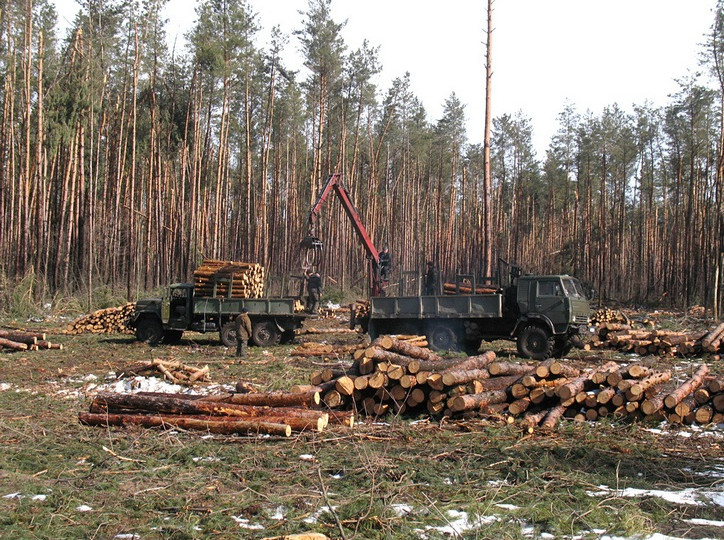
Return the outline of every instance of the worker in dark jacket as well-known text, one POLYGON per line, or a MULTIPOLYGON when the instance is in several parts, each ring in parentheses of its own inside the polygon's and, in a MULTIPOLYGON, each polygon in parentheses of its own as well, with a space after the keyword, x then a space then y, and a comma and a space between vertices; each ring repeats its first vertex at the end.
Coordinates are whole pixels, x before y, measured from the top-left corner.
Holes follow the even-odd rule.
POLYGON ((433 261, 427 261, 427 270, 425 274, 424 285, 424 295, 434 295, 438 294, 439 288, 439 272, 435 267, 433 261))
POLYGON ((235 319, 235 326, 237 342, 236 355, 238 357, 246 357, 246 352, 247 344, 252 335, 252 325, 249 317, 247 308, 242 308, 241 312, 235 319))
POLYGON ((380 276, 383 281, 388 281, 391 268, 391 256, 389 252, 388 247, 385 246, 379 254, 379 260, 380 276))
POLYGON ((308 276, 307 285, 308 296, 307 309, 310 313, 317 313, 318 311, 320 301, 322 292, 322 280, 320 275, 317 271, 308 276))

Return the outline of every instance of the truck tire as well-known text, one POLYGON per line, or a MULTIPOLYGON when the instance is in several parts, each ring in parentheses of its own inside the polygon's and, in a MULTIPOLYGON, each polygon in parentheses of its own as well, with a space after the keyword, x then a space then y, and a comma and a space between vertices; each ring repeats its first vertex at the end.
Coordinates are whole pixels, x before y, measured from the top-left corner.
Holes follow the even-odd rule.
POLYGON ((281 339, 281 334, 275 322, 271 320, 263 320, 253 324, 252 339, 255 344, 262 347, 272 346, 278 344, 281 339))
POLYGON ((136 337, 139 341, 147 343, 151 345, 157 345, 163 340, 164 336, 163 326, 159 320, 155 318, 147 316, 138 321, 136 328, 136 337))
POLYGON ((236 349, 237 343, 237 339, 236 330, 234 322, 228 322, 221 327, 220 334, 220 339, 223 344, 227 347, 236 349))
POLYGON ((551 334, 545 329, 538 326, 526 326, 520 333, 517 338, 517 349, 521 357, 526 358, 530 358, 536 360, 544 360, 551 357, 552 351, 551 334))
POLYGON ((458 336, 454 329, 450 325, 443 323, 432 323, 427 327, 426 335, 429 346, 432 350, 438 351, 449 350, 453 351, 458 350, 459 344, 458 336))

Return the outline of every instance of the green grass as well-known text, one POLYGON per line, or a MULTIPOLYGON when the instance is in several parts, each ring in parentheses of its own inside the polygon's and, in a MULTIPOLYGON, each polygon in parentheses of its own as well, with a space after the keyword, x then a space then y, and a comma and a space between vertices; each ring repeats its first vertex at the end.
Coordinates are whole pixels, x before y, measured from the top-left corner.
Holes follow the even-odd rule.
POLYGON ((51 336, 51 340, 63 342, 67 350, 0 354, 0 382, 12 386, 0 392, 0 497, 18 491, 23 498, 0 498, 0 536, 6 538, 106 538, 135 533, 141 538, 257 538, 309 531, 323 532, 332 538, 389 539, 420 537, 447 538, 440 529, 456 519, 449 511, 466 511, 470 519, 488 517, 491 521, 462 533, 461 538, 525 538, 524 528, 538 535, 598 537, 594 529, 621 536, 658 532, 691 538, 716 537, 722 530, 683 522, 683 518, 723 519, 721 507, 673 504, 658 498, 621 498, 613 492, 599 498, 588 494, 600 486, 674 490, 711 487, 718 479, 704 473, 721 464, 721 438, 651 434, 638 424, 600 422, 594 425, 563 422, 555 432, 529 434, 517 428, 477 420, 440 422, 421 415, 415 420, 389 417, 386 423, 361 423, 354 428, 331 428, 319 434, 293 434, 292 438, 224 436, 205 437, 194 432, 84 427, 77 422, 77 412, 87 410, 90 399, 84 392, 88 385, 102 383, 109 373, 128 364, 157 357, 210 366, 213 382, 231 384, 243 378, 268 391, 306 382, 318 366, 313 359, 290 358, 290 346, 268 349, 250 348, 250 358, 240 363, 211 336, 192 334, 178 346, 149 347, 126 336, 51 336), (404 516, 397 505, 406 505, 412 510, 404 516), (335 508, 330 512, 318 513, 323 506, 335 508), (250 526, 264 529, 241 528, 240 520, 250 526))

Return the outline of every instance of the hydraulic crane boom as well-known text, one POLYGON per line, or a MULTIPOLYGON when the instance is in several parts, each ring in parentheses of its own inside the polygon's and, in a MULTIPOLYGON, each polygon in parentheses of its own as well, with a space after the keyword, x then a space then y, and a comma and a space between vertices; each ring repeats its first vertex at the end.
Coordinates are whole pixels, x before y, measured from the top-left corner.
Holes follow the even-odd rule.
POLYGON ((309 229, 308 236, 301 243, 302 248, 313 250, 318 253, 322 249, 322 244, 317 235, 317 223, 321 207, 333 190, 338 197, 343 209, 349 218, 355 231, 367 254, 367 258, 370 262, 370 291, 372 296, 378 296, 382 294, 382 289, 379 268, 379 254, 361 220, 352 202, 347 190, 341 181, 341 173, 334 173, 329 176, 321 190, 317 200, 310 210, 308 220, 309 229))

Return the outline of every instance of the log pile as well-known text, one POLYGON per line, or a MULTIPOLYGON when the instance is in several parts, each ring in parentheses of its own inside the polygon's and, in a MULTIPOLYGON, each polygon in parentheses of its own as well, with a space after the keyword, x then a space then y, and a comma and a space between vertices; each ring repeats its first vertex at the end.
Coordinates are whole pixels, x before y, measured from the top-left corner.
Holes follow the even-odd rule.
POLYGON ((296 393, 282 392, 232 394, 204 396, 200 395, 141 392, 134 394, 100 393, 92 400, 89 412, 81 412, 78 419, 82 424, 93 426, 130 426, 176 428, 222 434, 266 434, 288 437, 292 432, 321 431, 331 423, 352 427, 354 423, 354 413, 328 412, 319 409, 319 393, 312 389, 296 393))
POLYGON ((191 386, 197 383, 210 381, 210 376, 208 364, 202 368, 184 364, 178 361, 170 360, 164 360, 156 358, 150 361, 136 363, 128 366, 116 372, 116 377, 119 378, 138 376, 150 376, 157 375, 173 384, 177 384, 187 386, 191 386))
POLYGON ((203 260, 203 264, 194 271, 194 295, 201 297, 226 297, 248 299, 260 298, 264 296, 265 268, 257 263, 250 263, 230 261, 212 260, 203 260))
POLYGON ((133 333, 126 325, 135 309, 135 303, 127 303, 121 306, 102 309, 81 317, 69 324, 63 332, 67 334, 73 334, 92 333, 96 334, 115 333, 133 333))
POLYGON ((356 349, 352 362, 345 368, 331 369, 314 374, 311 382, 322 394, 322 401, 330 408, 355 409, 359 414, 374 415, 427 412, 431 414, 455 417, 481 413, 505 418, 508 423, 518 421, 526 428, 553 428, 562 417, 593 421, 605 417, 637 419, 665 418, 672 422, 724 423, 724 377, 707 378, 708 368, 703 364, 691 379, 678 386, 671 386, 672 372, 665 370, 657 370, 638 364, 622 367, 613 361, 584 371, 557 360, 549 360, 536 365, 499 361, 493 352, 462 359, 443 359, 428 349, 388 336, 381 336, 368 347, 356 349))
POLYGON ((625 314, 620 311, 604 307, 594 312, 590 317, 590 323, 593 325, 598 325, 604 323, 611 323, 630 324, 630 320, 625 314))
POLYGON ((370 302, 367 300, 358 300, 349 306, 351 311, 350 326, 352 328, 354 328, 355 323, 369 318, 370 314, 370 302))
POLYGON ((0 329, 0 349, 6 349, 18 351, 30 351, 54 349, 57 350, 63 350, 62 344, 48 342, 46 333, 21 330, 4 330, 0 329))
POLYGON ((690 333, 667 330, 634 329, 630 324, 608 322, 599 324, 598 331, 590 343, 594 347, 612 348, 625 352, 631 352, 641 355, 650 355, 671 356, 675 355, 692 356, 708 353, 716 354, 724 351, 724 345, 722 339, 724 335, 724 323, 711 331, 690 333))
POLYGON ((447 282, 443 284, 443 295, 449 295, 462 294, 466 295, 475 294, 492 294, 496 292, 497 288, 489 285, 484 286, 480 285, 476 285, 474 291, 470 282, 461 284, 457 287, 455 283, 447 282))

